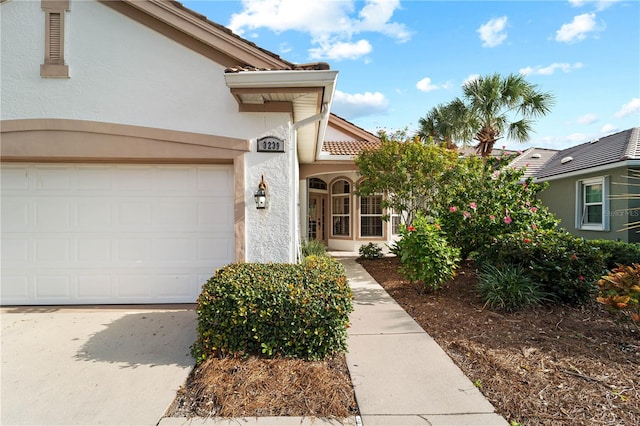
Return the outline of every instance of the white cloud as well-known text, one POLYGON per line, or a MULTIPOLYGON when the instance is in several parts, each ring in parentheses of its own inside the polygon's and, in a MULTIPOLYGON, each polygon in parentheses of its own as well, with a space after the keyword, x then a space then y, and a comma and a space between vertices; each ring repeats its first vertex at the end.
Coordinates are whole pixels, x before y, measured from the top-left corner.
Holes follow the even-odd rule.
POLYGON ((571 72, 573 70, 580 69, 584 66, 581 62, 578 62, 574 64, 564 63, 553 63, 547 66, 526 67, 519 70, 519 73, 525 75, 552 75, 557 69, 565 73, 571 72))
POLYGON ((565 137, 565 139, 573 144, 576 144, 584 142, 590 138, 587 134, 579 133, 574 133, 565 137))
POLYGON ((615 113, 614 118, 622 118, 632 114, 636 114, 640 113, 640 98, 632 98, 631 101, 623 105, 619 111, 615 113))
POLYGON ((576 121, 579 124, 587 125, 595 122, 599 120, 597 115, 592 113, 589 113, 579 117, 576 121))
POLYGON ((602 127, 601 132, 604 135, 608 135, 616 132, 619 130, 618 127, 615 126, 611 124, 606 124, 602 127))
POLYGON ((336 55, 341 58, 354 59, 363 56, 352 53, 365 50, 364 40, 352 42, 352 36, 366 32, 380 33, 404 43, 411 38, 411 33, 404 24, 391 21, 393 14, 400 6, 400 0, 366 0, 360 11, 356 8, 363 3, 355 0, 319 0, 311 1, 289 0, 242 0, 243 10, 239 13, 233 14, 228 27, 239 35, 248 30, 264 28, 277 33, 289 30, 310 34, 312 44, 317 45, 309 51, 314 59, 325 58, 334 59, 334 57, 321 55, 336 55), (345 50, 352 51, 345 55, 345 50))
POLYGON ((611 6, 620 1, 621 0, 568 0, 572 7, 580 7, 588 5, 595 5, 595 9, 598 11, 604 10, 611 6))
POLYGON ((477 31, 480 35, 480 37, 483 42, 482 47, 494 47, 503 43, 507 37, 506 30, 505 32, 508 18, 504 15, 503 17, 491 19, 486 23, 480 26, 477 31))
POLYGON ((360 40, 354 43, 345 42, 325 43, 321 43, 320 47, 309 49, 310 57, 313 59, 329 59, 338 61, 344 59, 355 59, 369 54, 372 50, 371 44, 366 40, 360 40))
POLYGON ((365 116, 378 114, 387 112, 389 107, 389 103, 384 94, 377 92, 368 92, 353 94, 345 93, 339 90, 336 90, 333 101, 332 107, 332 111, 339 115, 348 119, 352 119, 365 116))
POLYGON ((449 82, 439 85, 433 84, 431 79, 429 77, 425 77, 416 83, 416 87, 421 91, 426 92, 428 92, 441 89, 446 89, 450 87, 451 85, 449 82))
POLYGON ((571 43, 577 41, 584 40, 589 33, 604 30, 596 26, 595 13, 585 13, 574 17, 571 23, 563 24, 556 34, 555 40, 560 42, 571 43))
POLYGON ((465 85, 480 78, 480 75, 478 74, 470 74, 464 81, 462 85, 464 86, 465 85))

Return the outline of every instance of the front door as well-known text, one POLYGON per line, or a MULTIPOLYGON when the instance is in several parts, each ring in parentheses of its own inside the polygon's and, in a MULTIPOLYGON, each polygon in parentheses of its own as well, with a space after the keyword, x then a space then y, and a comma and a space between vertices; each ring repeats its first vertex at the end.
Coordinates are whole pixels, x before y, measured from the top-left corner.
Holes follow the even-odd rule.
POLYGON ((327 242, 325 230, 325 220, 327 200, 327 196, 323 194, 318 194, 310 193, 309 196, 308 221, 309 219, 308 230, 308 239, 321 241, 325 243, 327 242))

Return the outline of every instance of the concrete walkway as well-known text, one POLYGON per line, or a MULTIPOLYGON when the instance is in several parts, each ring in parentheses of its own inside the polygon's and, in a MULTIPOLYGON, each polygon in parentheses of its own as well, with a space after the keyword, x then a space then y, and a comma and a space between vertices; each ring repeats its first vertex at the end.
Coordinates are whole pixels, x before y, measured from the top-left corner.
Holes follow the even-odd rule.
POLYGON ((384 425, 508 425, 504 418, 493 412, 494 408, 440 347, 388 294, 352 257, 336 256, 345 267, 354 296, 354 311, 351 315, 352 326, 349 330, 347 361, 354 387, 363 426, 384 425))
POLYGON ((495 413, 493 407, 439 346, 388 294, 356 261, 357 254, 334 252, 334 256, 344 265, 354 296, 354 311, 351 315, 351 327, 348 331, 348 347, 347 360, 361 416, 350 419, 331 419, 274 417, 231 419, 210 418, 206 419, 164 418, 159 422, 160 426, 230 425, 316 425, 329 426, 338 425, 389 426, 438 425, 499 426, 508 425, 504 418, 495 413))

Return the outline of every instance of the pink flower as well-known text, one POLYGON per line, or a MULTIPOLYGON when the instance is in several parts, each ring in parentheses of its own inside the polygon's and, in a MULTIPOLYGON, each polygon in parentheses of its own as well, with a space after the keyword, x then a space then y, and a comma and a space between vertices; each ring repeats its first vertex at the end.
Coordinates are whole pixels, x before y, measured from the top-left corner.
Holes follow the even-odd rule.
POLYGON ((463 214, 463 215, 465 218, 469 218, 470 217, 470 213, 468 211, 464 211, 463 214))
POLYGON ((528 238, 524 238, 523 240, 524 244, 525 242, 526 244, 531 243, 532 240, 528 238))
POLYGON ((457 207, 453 206, 452 205, 449 209, 452 213, 457 211, 457 207))
POLYGON ((416 228, 415 227, 410 225, 410 226, 407 227, 407 229, 410 233, 411 232, 415 231, 416 228))
POLYGON ((470 204, 470 208, 474 209, 474 211, 477 207, 477 204, 475 202, 471 202, 470 204))
POLYGON ((531 227, 532 227, 533 230, 536 230, 537 228, 537 226, 534 222, 531 227))
POLYGON ((585 279, 583 275, 579 275, 578 279, 581 281, 584 281, 585 279))
POLYGON ((536 207, 531 207, 530 211, 535 213, 536 211, 537 213, 538 208, 536 207))
POLYGON ((505 224, 510 224, 512 221, 511 217, 509 216, 505 216, 503 220, 505 224))
POLYGON ((502 148, 503 150, 506 149, 506 145, 503 145, 502 148))
POLYGON ((525 189, 528 185, 528 184, 526 181, 522 183, 522 184, 525 189))
POLYGON ((491 221, 495 220, 495 216, 494 215, 491 215, 489 216, 490 220, 493 220, 491 221))
POLYGON ((522 150, 518 150, 517 152, 520 156, 521 154, 522 156, 523 152, 522 150))
POLYGON ((570 257, 574 260, 577 260, 577 256, 574 254, 570 257))

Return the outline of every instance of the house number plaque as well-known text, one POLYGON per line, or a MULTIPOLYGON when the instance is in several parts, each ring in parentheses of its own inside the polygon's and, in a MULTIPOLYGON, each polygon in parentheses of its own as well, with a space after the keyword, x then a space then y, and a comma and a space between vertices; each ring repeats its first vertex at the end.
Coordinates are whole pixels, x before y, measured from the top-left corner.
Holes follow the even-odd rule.
POLYGON ((285 152, 284 145, 284 140, 271 136, 267 136, 262 138, 258 139, 257 146, 257 152, 285 152))

